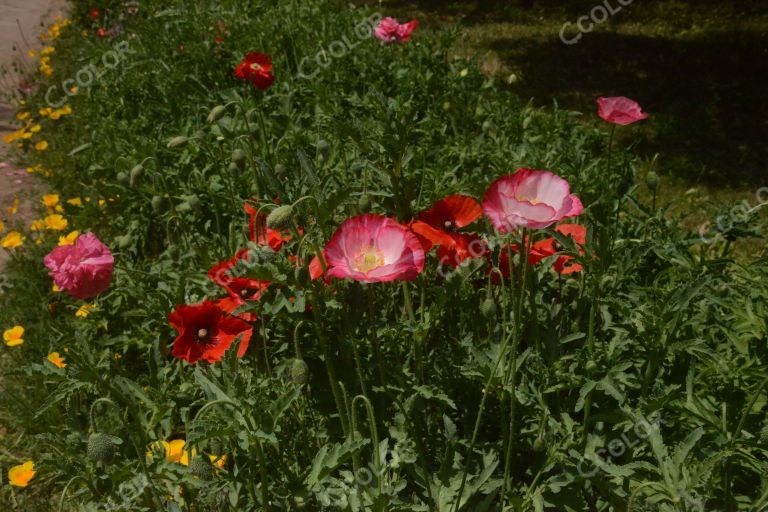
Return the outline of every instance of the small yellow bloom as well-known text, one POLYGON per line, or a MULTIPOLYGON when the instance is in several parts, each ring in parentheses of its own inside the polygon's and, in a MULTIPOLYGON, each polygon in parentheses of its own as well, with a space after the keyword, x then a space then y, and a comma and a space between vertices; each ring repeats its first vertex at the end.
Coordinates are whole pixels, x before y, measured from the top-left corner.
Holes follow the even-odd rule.
POLYGON ((21 121, 22 121, 28 118, 30 114, 29 112, 20 112, 16 114, 17 119, 21 121))
POLYGON ((45 151, 48 147, 48 142, 46 141, 41 141, 37 143, 34 146, 37 151, 45 151))
POLYGON ((65 359, 60 356, 59 352, 51 352, 47 357, 48 361, 49 361, 53 364, 59 368, 64 368, 68 365, 64 361, 65 359))
POLYGON ((186 441, 182 439, 177 439, 169 442, 163 441, 158 441, 151 444, 150 449, 146 454, 149 459, 153 459, 153 453, 158 452, 162 450, 164 454, 166 462, 175 463, 180 463, 188 466, 190 458, 194 458, 196 454, 196 450, 192 450, 191 453, 185 449, 186 441))
POLYGON ((223 455, 209 455, 209 458, 212 464, 216 467, 222 470, 225 466, 227 461, 227 455, 225 454, 223 455))
POLYGON ((39 133, 41 130, 41 126, 38 124, 30 127, 29 132, 32 133, 39 133))
POLYGON ((52 230, 59 231, 66 229, 68 225, 68 221, 60 214, 53 214, 48 216, 44 220, 46 229, 52 230))
POLYGON ((30 229, 32 231, 40 231, 44 229, 45 229, 45 221, 43 220, 37 219, 39 220, 33 220, 31 224, 30 229))
POLYGON ((4 341, 7 346, 11 347, 20 345, 24 343, 23 335, 25 330, 22 326, 17 325, 3 332, 3 337, 4 341))
POLYGON ((98 202, 98 206, 102 207, 103 206, 107 203, 106 202, 104 199, 99 199, 98 202))
POLYGON ((22 246, 25 239, 19 232, 15 231, 11 231, 4 237, 0 241, 0 246, 7 249, 13 249, 22 246))
POLYGON ((49 115, 53 110, 51 107, 46 107, 39 110, 39 114, 43 117, 45 117, 49 115))
POLYGON ((11 206, 6 209, 6 210, 9 215, 13 215, 17 213, 20 203, 20 199, 16 198, 11 206))
POLYGON ((66 201, 69 205, 76 206, 82 206, 82 202, 81 198, 77 197, 78 198, 73 198, 66 201))
POLYGON ((51 54, 55 52, 55 48, 51 46, 47 46, 40 51, 40 55, 42 56, 46 56, 51 54))
POLYGON ((34 469, 34 461, 28 461, 23 464, 11 467, 8 473, 8 480, 11 485, 19 487, 26 487, 31 479, 35 476, 36 472, 34 469))
POLYGON ((60 291, 60 288, 54 283, 52 286, 52 290, 55 294, 56 293, 60 291))
POLYGON ((47 194, 42 197, 42 203, 46 206, 50 208, 55 207, 59 202, 59 195, 57 194, 47 194))
POLYGON ((74 245, 75 242, 79 235, 79 231, 75 230, 64 236, 60 236, 58 242, 58 246, 74 245))
POLYGON ((34 49, 30 49, 28 52, 28 56, 31 57, 35 57, 36 55, 36 53, 34 49))
POLYGON ((77 311, 76 310, 75 316, 81 318, 85 318, 90 314, 91 310, 95 309, 97 305, 93 304, 85 304, 81 306, 80 306, 77 311))
POLYGON ((0 233, 4 232, 5 230, 5 225, 1 220, 0 222, 0 233))

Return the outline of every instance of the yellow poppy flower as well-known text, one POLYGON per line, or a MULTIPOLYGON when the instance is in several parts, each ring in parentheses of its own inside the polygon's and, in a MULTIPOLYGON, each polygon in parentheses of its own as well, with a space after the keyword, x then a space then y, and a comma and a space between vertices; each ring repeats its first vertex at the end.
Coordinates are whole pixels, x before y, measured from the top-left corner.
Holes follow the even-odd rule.
POLYGON ((37 219, 39 220, 33 220, 31 224, 30 229, 32 231, 40 231, 46 228, 44 220, 37 219))
POLYGON ((59 195, 57 194, 47 194, 42 197, 42 203, 46 206, 50 208, 55 207, 59 202, 59 195))
POLYGON ((68 225, 68 221, 60 214, 53 214, 48 216, 44 220, 46 229, 52 230, 59 231, 66 229, 68 225))
POLYGON ((24 343, 23 335, 25 330, 22 326, 17 325, 13 327, 4 331, 3 336, 4 341, 7 346, 11 347, 20 345, 24 343))
POLYGON ((74 245, 75 242, 79 235, 79 231, 75 230, 64 236, 59 237, 58 244, 59 246, 74 245))
POLYGON ((37 151, 45 151, 48 147, 48 142, 46 141, 41 141, 37 143, 34 146, 37 151))
POLYGON ((90 314, 91 310, 95 309, 97 305, 93 304, 85 304, 81 306, 80 306, 77 311, 76 310, 75 316, 81 318, 85 318, 90 314))
POLYGON ((98 206, 100 206, 100 207, 105 205, 106 203, 107 202, 103 199, 99 199, 98 202, 98 206))
POLYGON ((64 358, 60 356, 59 352, 51 352, 47 357, 48 361, 49 361, 53 364, 59 368, 64 368, 68 365, 64 362, 64 358))
POLYGON ((10 207, 9 206, 6 210, 9 215, 12 215, 17 213, 20 203, 20 199, 16 198, 10 207))
POLYGON ((22 121, 28 118, 30 114, 29 112, 20 112, 16 114, 16 118, 21 121, 22 121))
POLYGON ((11 231, 4 237, 0 241, 0 246, 7 249, 13 249, 22 246, 25 238, 17 231, 11 231))
POLYGON ((0 222, 0 233, 4 232, 5 230, 5 225, 1 220, 0 222))
POLYGON ((41 130, 41 126, 38 124, 30 127, 29 130, 30 133, 39 133, 41 130))
POLYGON ((11 467, 8 473, 8 480, 11 485, 19 487, 26 487, 36 473, 34 469, 34 461, 27 461, 25 463, 11 467))
POLYGON ((81 198, 77 197, 78 198, 73 198, 66 201, 69 205, 76 206, 82 206, 82 202, 81 198))
POLYGON ((43 117, 45 117, 49 115, 53 110, 51 107, 46 107, 39 110, 39 114, 43 117))
POLYGON ((60 291, 60 288, 54 283, 52 286, 52 290, 55 294, 56 293, 60 291))

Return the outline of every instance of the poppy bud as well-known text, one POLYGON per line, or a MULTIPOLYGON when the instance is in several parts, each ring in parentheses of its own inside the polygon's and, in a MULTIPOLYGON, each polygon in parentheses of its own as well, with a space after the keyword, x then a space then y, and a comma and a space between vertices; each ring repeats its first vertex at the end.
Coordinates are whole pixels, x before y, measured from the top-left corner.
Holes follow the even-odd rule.
POLYGON ((111 436, 100 433, 95 433, 89 437, 87 445, 87 456, 96 462, 100 462, 103 464, 110 464, 114 458, 115 444, 111 436))
POLYGON ((170 245, 167 250, 168 254, 172 259, 176 260, 179 258, 180 254, 180 250, 178 246, 176 245, 170 245))
POLYGON ((358 201, 358 210, 360 214, 365 213, 369 211, 371 204, 370 196, 364 193, 360 197, 358 201))
POLYGON ((329 158, 330 152, 330 147, 329 143, 325 140, 321 140, 317 142, 316 150, 317 148, 318 159, 323 162, 327 162, 329 158))
POLYGON ((164 212, 166 207, 166 202, 164 198, 156 195, 152 197, 151 201, 151 205, 152 209, 156 214, 160 214, 164 212))
POLYGON ((646 183, 649 189, 653 191, 657 190, 659 183, 659 177, 657 173, 653 171, 649 171, 646 176, 646 183))
POLYGON ((133 241, 132 236, 129 234, 125 234, 127 235, 120 236, 115 239, 115 240, 117 244, 120 249, 125 249, 131 246, 133 241))
POLYGON ((594 360, 590 360, 586 363, 585 367, 587 371, 587 372, 591 373, 597 369, 597 364, 594 360))
POLYGON ((539 436, 534 442, 533 447, 534 451, 539 453, 545 451, 546 447, 546 444, 543 438, 539 436))
POLYGON ((247 158, 245 152, 241 149, 238 148, 233 151, 232 156, 232 161, 238 168, 241 172, 245 167, 246 159, 247 158))
POLYGON ((306 384, 309 380, 309 367, 303 359, 297 358, 292 360, 290 371, 290 378, 293 383, 297 385, 302 385, 306 384))
POLYGON ((227 171, 229 174, 234 175, 239 174, 240 170, 241 170, 238 165, 234 162, 230 162, 228 166, 227 171))
POLYGON ((133 188, 139 184, 144 174, 144 168, 140 163, 131 169, 130 174, 130 186, 133 188))
POLYGON ((208 481, 213 478, 213 468, 209 461, 201 456, 196 456, 190 461, 188 469, 191 474, 202 480, 208 481))
POLYGON ((487 120, 483 122, 482 127, 482 131, 486 132, 490 130, 492 128, 493 124, 488 120, 487 120))
POLYGON ((293 213, 293 209, 291 205, 283 205, 271 211, 266 220, 266 226, 271 229, 278 230, 285 228, 290 224, 293 213))
POLYGON ((219 120, 225 112, 226 107, 223 105, 215 105, 210 111, 207 117, 207 123, 212 124, 219 120))
POLYGON ((176 136, 171 139, 167 144, 167 148, 173 149, 184 146, 188 142, 189 138, 185 136, 176 136))
POLYGON ((127 173, 121 171, 117 173, 116 178, 117 182, 121 185, 126 186, 129 184, 129 177, 127 173))
POLYGON ((485 318, 489 319, 495 317, 497 312, 496 304, 492 298, 488 297, 481 303, 480 308, 481 313, 485 318))

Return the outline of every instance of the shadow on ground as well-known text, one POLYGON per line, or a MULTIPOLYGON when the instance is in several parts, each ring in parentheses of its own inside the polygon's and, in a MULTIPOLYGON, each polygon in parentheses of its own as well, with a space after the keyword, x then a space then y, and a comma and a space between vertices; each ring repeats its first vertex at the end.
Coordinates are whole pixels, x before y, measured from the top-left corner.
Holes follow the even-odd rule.
MULTIPOLYGON (((471 30, 470 49, 479 56, 492 52, 504 71, 513 71, 518 79, 510 87, 523 98, 532 98, 540 105, 558 104, 587 113, 595 112, 595 98, 600 95, 624 95, 637 100, 654 117, 635 130, 643 136, 637 149, 648 156, 660 153, 667 171, 688 182, 753 188, 768 184, 768 102, 765 97, 768 80, 768 2, 751 0, 735 3, 706 0, 654 0, 634 3, 573 45, 565 45, 558 36, 562 24, 589 13, 592 8, 603 3, 596 0, 571 1, 536 0, 534 9, 520 9, 516 0, 486 1, 392 0, 384 4, 395 13, 424 15, 432 25, 452 20, 471 30)), ((617 0, 606 0, 615 6, 617 0)))

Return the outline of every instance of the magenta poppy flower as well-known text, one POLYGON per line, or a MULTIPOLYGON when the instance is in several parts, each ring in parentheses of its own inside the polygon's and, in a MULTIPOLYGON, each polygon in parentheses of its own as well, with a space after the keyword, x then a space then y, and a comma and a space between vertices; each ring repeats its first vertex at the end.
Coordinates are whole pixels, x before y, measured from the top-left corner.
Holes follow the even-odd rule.
POLYGON ((623 96, 617 97, 601 97, 597 99, 598 107, 598 115, 603 119, 608 122, 620 125, 628 125, 641 120, 648 118, 648 114, 642 112, 640 105, 636 102, 623 96))
POLYGON ((419 21, 415 19, 401 25, 396 18, 386 17, 380 21, 378 25, 374 30, 374 36, 381 41, 388 43, 403 43, 408 42, 413 32, 419 26, 419 21))
POLYGON ((406 227, 391 219, 378 215, 367 214, 348 219, 339 227, 327 245, 324 252, 327 263, 329 277, 348 278, 366 283, 381 282, 396 280, 413 280, 423 270, 425 257, 424 249, 416 236, 406 227))
POLYGON ((54 281, 57 287, 68 292, 73 297, 83 300, 93 297, 108 289, 112 278, 114 259, 108 247, 101 242, 94 234, 89 232, 79 236, 73 245, 58 246, 45 257, 44 264, 50 270, 49 275, 54 281))
POLYGON ((567 181, 548 171, 521 168, 511 174, 498 179, 488 189, 483 200, 483 210, 499 233, 509 233, 520 227, 539 229, 547 227, 567 217, 577 216, 582 213, 583 207, 579 198, 570 192, 570 187, 567 181))

